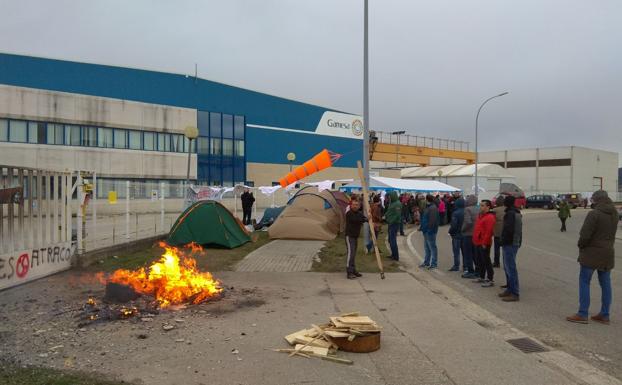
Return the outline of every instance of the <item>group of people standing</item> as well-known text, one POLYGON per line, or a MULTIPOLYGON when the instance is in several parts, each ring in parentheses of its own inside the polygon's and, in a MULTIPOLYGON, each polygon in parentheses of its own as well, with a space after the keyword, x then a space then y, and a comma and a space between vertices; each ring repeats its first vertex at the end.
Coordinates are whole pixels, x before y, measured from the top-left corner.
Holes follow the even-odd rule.
MULTIPOLYGON (((519 301, 519 283, 516 265, 516 256, 522 242, 522 215, 514 205, 515 199, 512 195, 497 201, 497 207, 493 208, 491 200, 481 200, 478 209, 475 195, 469 195, 465 199, 457 194, 449 198, 451 210, 449 231, 452 241, 453 265, 448 271, 455 272, 463 271, 462 278, 470 279, 484 287, 494 287, 495 267, 500 267, 501 252, 503 252, 504 268, 507 284, 500 286, 505 290, 498 295, 504 302, 519 301), (494 259, 490 259, 494 244, 494 259)), ((419 266, 430 270, 438 268, 438 252, 436 241, 441 216, 438 201, 434 196, 428 194, 426 206, 421 216, 420 230, 424 238, 424 262, 419 266)))

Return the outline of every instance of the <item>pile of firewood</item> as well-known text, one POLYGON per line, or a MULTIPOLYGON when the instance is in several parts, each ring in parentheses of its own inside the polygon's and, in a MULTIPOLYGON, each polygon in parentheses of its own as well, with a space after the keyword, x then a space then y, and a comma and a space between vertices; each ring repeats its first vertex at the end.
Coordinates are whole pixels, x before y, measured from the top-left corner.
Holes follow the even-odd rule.
POLYGON ((311 328, 299 330, 284 337, 285 339, 293 348, 285 349, 272 349, 275 351, 289 353, 290 357, 295 355, 309 358, 313 357, 345 364, 352 364, 353 361, 346 359, 337 357, 336 353, 339 348, 340 341, 346 340, 352 342, 357 338, 369 336, 380 333, 381 327, 368 316, 362 316, 357 312, 330 317, 328 323, 319 325, 311 324, 311 328))

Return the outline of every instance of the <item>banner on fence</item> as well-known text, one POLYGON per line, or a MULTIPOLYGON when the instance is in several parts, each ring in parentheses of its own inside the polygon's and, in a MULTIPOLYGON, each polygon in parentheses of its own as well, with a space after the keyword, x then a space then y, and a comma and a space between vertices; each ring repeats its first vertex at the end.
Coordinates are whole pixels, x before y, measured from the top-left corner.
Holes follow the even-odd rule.
POLYGON ((68 242, 50 245, 46 247, 31 249, 0 255, 0 290, 34 280, 60 271, 69 269, 71 265, 71 259, 74 254, 77 246, 68 242))

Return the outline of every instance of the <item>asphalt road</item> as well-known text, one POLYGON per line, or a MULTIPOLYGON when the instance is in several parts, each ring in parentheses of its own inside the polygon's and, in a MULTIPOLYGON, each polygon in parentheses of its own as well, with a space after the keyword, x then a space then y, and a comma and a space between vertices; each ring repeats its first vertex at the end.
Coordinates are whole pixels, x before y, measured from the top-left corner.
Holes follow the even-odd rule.
MULTIPOLYGON (((448 226, 441 227, 437 240, 439 251, 439 270, 430 273, 460 292, 469 299, 521 330, 557 349, 563 350, 590 363, 613 376, 622 379, 622 306, 618 296, 622 290, 622 241, 616 240, 616 269, 612 271, 613 299, 611 314, 612 323, 608 326, 595 323, 587 325, 575 324, 565 321, 565 317, 576 312, 578 308, 578 280, 579 266, 577 262, 578 250, 576 245, 579 231, 588 210, 574 209, 567 225, 567 233, 561 233, 556 211, 524 210, 524 242, 518 253, 518 265, 521 295, 521 302, 509 303, 502 302, 496 295, 502 290, 497 286, 505 284, 505 276, 502 269, 495 269, 496 288, 483 288, 469 280, 461 278, 460 273, 448 272, 452 264, 450 238, 447 234, 448 226)), ((600 287, 595 273, 592 282, 592 296, 590 314, 596 314, 600 308, 600 287)), ((413 233, 412 241, 419 254, 423 255, 422 234, 413 233)))

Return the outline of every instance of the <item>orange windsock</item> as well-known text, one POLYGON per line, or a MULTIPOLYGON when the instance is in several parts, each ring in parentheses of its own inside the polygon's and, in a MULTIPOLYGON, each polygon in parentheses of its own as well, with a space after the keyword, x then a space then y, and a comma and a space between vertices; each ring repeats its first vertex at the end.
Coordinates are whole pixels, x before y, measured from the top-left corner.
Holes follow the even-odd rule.
POLYGON ((294 169, 284 177, 279 180, 280 186, 285 187, 314 173, 332 166, 341 156, 341 154, 334 153, 325 149, 316 155, 311 159, 307 161, 301 166, 297 167, 294 169))

